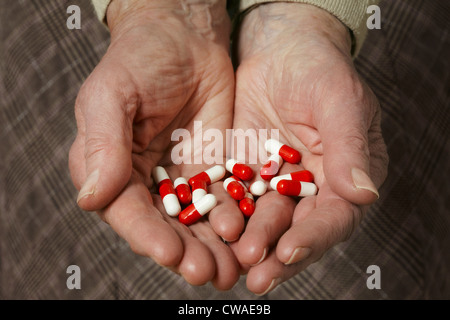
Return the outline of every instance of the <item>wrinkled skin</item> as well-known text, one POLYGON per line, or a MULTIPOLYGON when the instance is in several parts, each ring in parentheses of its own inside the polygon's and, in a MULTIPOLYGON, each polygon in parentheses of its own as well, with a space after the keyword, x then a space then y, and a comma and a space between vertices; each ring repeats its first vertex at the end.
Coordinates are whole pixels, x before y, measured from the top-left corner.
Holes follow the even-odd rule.
POLYGON ((200 8, 181 8, 177 1, 156 1, 144 4, 139 1, 113 1, 108 10, 108 25, 111 31, 111 43, 104 57, 83 85, 76 100, 75 113, 79 131, 70 153, 70 169, 75 186, 80 190, 78 205, 85 210, 94 211, 129 243, 134 252, 148 257, 180 274, 191 284, 199 285, 212 281, 217 288, 223 290, 231 288, 239 277, 239 266, 234 255, 221 239, 236 239, 244 227, 244 220, 237 208, 221 213, 230 201, 220 184, 211 187, 220 202, 210 215, 209 221, 198 223, 189 228, 166 215, 151 179, 151 171, 157 164, 165 166, 172 180, 179 176, 191 177, 210 165, 173 165, 170 149, 176 142, 170 141, 173 130, 186 127, 194 136, 194 121, 202 121, 202 129, 214 128, 222 131, 231 127, 234 92, 234 77, 228 46, 230 26, 224 3, 216 3, 200 8), (203 10, 208 10, 213 17, 214 25, 202 21, 203 10), (94 171, 95 189, 87 178, 94 171), (99 177, 96 182, 96 169, 99 177))
MULTIPOLYGON (((237 54, 236 96, 233 128, 252 129, 279 129, 280 140, 301 151, 302 156, 301 165, 283 164, 280 174, 306 169, 312 172, 319 190, 317 196, 306 197, 301 200, 283 196, 274 191, 270 191, 257 199, 255 212, 250 219, 242 236, 232 246, 239 260, 248 272, 247 285, 250 290, 258 294, 264 294, 316 261, 332 246, 348 238, 360 222, 367 204, 373 203, 378 197, 377 189, 385 179, 388 159, 380 128, 380 108, 375 96, 359 77, 352 63, 349 31, 327 12, 312 6, 284 3, 258 6, 244 19, 239 35, 237 54), (362 172, 370 174, 371 179, 366 175, 353 178, 352 172, 362 172)), ((259 167, 255 165, 254 170, 258 173, 259 167)))
MULTIPOLYGON (((306 5, 282 3, 258 6, 243 21, 236 47, 239 66, 235 77, 228 50, 230 25, 225 8, 225 1, 205 1, 202 5, 190 6, 188 1, 112 1, 107 14, 112 41, 106 54, 83 85, 76 100, 75 111, 78 133, 70 152, 69 164, 73 181, 79 191, 78 204, 83 210, 94 211, 120 236, 126 240, 134 252, 152 259, 182 276, 192 285, 201 285, 211 281, 218 290, 227 290, 233 287, 242 272, 248 273, 247 286, 255 294, 264 294, 320 258, 328 248, 349 237, 360 221, 365 207, 377 199, 377 189, 386 178, 387 156, 380 130, 379 105, 372 92, 359 78, 352 64, 348 31, 334 18, 322 10, 306 5), (202 130, 217 129, 224 134, 227 128, 280 129, 280 139, 303 152, 301 166, 313 172, 319 189, 318 195, 298 200, 269 192, 257 200, 257 209, 247 224, 233 199, 224 190, 220 181, 210 187, 210 193, 217 195, 218 205, 205 218, 188 228, 166 214, 150 174, 155 165, 163 165, 172 179, 180 176, 189 177, 212 165, 173 164, 172 147, 179 142, 171 140, 174 129, 185 128, 194 136, 194 121, 202 121, 202 130), (360 173, 355 181, 354 172, 360 173)), ((284 173, 296 169, 296 165, 283 165, 284 173)))

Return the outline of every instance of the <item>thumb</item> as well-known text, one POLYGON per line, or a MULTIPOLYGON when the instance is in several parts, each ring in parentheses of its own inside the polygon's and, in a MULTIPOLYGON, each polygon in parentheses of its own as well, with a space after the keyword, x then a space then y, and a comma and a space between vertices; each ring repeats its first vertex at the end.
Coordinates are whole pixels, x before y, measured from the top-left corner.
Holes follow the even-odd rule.
POLYGON ((322 111, 323 119, 319 122, 323 125, 318 129, 322 139, 323 153, 323 162, 325 178, 333 191, 346 200, 359 205, 371 204, 379 198, 379 193, 370 175, 369 127, 370 129, 373 118, 373 112, 361 105, 340 105, 344 108, 329 107, 330 110, 322 111))
POLYGON ((76 103, 77 126, 79 130, 77 140, 81 145, 79 149, 83 154, 78 157, 80 161, 84 161, 84 166, 78 166, 85 169, 84 178, 77 199, 77 203, 83 209, 89 211, 100 210, 112 201, 126 185, 131 177, 132 167, 131 153, 132 149, 132 127, 134 112, 127 111, 128 106, 123 95, 119 94, 114 85, 95 85, 91 82, 81 90, 76 103))

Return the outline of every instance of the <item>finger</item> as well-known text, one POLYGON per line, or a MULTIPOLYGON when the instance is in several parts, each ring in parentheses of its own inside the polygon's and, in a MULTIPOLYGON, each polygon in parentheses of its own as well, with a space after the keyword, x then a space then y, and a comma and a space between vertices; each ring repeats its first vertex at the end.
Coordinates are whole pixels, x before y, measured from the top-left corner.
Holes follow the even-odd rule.
POLYGON ((317 196, 315 209, 312 201, 300 202, 296 208, 294 215, 298 215, 298 217, 289 229, 280 239, 277 245, 276 252, 278 259, 285 264, 293 264, 311 257, 316 261, 331 247, 342 241, 348 239, 356 227, 360 222, 362 214, 359 208, 333 194, 329 187, 325 185, 321 188, 321 193, 317 196))
POLYGON ((116 83, 101 82, 101 85, 93 80, 88 82, 80 91, 75 107, 78 115, 77 122, 79 128, 80 142, 84 145, 83 156, 79 161, 85 161, 85 177, 78 195, 77 202, 82 209, 90 211, 101 209, 117 196, 129 180, 132 168, 131 156, 132 146, 132 124, 136 106, 120 93, 116 83))
MULTIPOLYGON (((207 245, 197 238, 190 228, 180 223, 177 217, 171 217, 166 214, 160 195, 152 194, 152 198, 156 207, 170 226, 178 235, 182 243, 183 249, 183 255, 180 262, 174 266, 169 266, 169 269, 180 275, 189 283, 193 285, 203 285, 212 280, 215 275, 215 264, 214 257, 207 245)), ((195 224, 202 224, 202 222, 198 222, 195 224)))
POLYGON ((216 265, 213 254, 208 247, 201 240, 194 236, 190 229, 183 225, 173 218, 169 218, 169 223, 177 232, 182 242, 184 250, 182 259, 179 264, 171 269, 178 273, 189 283, 193 285, 203 285, 212 280, 216 273, 216 265))
POLYGON ((238 206, 237 201, 232 198, 223 188, 223 182, 219 180, 219 182, 212 184, 209 191, 217 197, 218 204, 209 214, 208 220, 216 234, 226 241, 231 242, 237 240, 244 229, 245 223, 244 217, 238 206))
MULTIPOLYGON (((376 99, 370 95, 370 97, 358 98, 345 97, 337 99, 338 103, 330 97, 317 114, 319 124, 318 129, 322 139, 324 173, 331 188, 345 199, 356 204, 369 204, 378 199, 379 195, 376 187, 370 176, 370 157, 368 132, 372 122, 377 106, 376 99)), ((358 87, 356 80, 352 85, 356 87, 356 96, 365 94, 364 87, 358 87)))
MULTIPOLYGON (((239 273, 239 267, 235 258, 231 251, 212 229, 208 221, 203 219, 188 227, 180 223, 177 218, 173 218, 165 216, 170 226, 174 228, 178 234, 183 244, 184 252, 181 262, 175 267, 171 268, 173 271, 183 276, 186 281, 193 285, 202 285, 210 281, 220 290, 226 290, 231 288, 237 280, 239 273)), ((160 196, 156 195, 154 199, 156 207, 163 213, 164 209, 160 196)))
POLYGON ((278 285, 294 276, 305 269, 312 261, 306 260, 293 265, 286 265, 280 262, 276 256, 275 252, 272 250, 264 261, 256 266, 251 267, 247 275, 246 284, 249 290, 259 296, 262 296, 268 293, 277 287, 278 285))
POLYGON ((308 215, 316 208, 317 196, 309 196, 301 199, 296 207, 294 211, 294 214, 292 220, 292 224, 295 224, 300 222, 307 218, 308 215))
MULTIPOLYGON (((211 281, 215 288, 219 290, 230 290, 238 280, 240 275, 239 270, 239 265, 236 258, 231 250, 217 235, 211 228, 208 222, 205 221, 194 225, 190 227, 193 233, 203 244, 207 246, 209 250, 212 254, 215 261, 215 273, 213 278, 211 281)), ((201 261, 202 265, 205 262, 201 261)))
POLYGON ((264 260, 270 249, 289 226, 292 218, 292 214, 294 210, 295 201, 289 197, 281 196, 275 192, 269 192, 257 199, 255 211, 248 222, 245 230, 238 242, 238 246, 236 250, 236 254, 238 259, 241 264, 246 264, 255 265, 264 260))
MULTIPOLYGON (((241 275, 247 274, 252 266, 248 264, 240 263, 242 262, 238 261, 237 262, 239 266, 239 271, 241 275)), ((234 241, 236 242, 231 242, 227 243, 228 246, 236 257, 237 257, 238 243, 240 241, 234 241)))
POLYGON ((107 207, 99 213, 100 217, 114 229, 118 235, 127 241, 134 252, 140 255, 150 257, 157 263, 164 266, 173 266, 178 265, 183 256, 183 244, 180 238, 173 228, 165 221, 161 214, 153 204, 151 196, 148 190, 138 178, 133 176, 130 182, 117 198, 107 207))
POLYGON ((84 156, 84 139, 79 133, 75 139, 69 151, 69 169, 72 181, 75 187, 80 190, 82 185, 86 178, 86 174, 84 156))

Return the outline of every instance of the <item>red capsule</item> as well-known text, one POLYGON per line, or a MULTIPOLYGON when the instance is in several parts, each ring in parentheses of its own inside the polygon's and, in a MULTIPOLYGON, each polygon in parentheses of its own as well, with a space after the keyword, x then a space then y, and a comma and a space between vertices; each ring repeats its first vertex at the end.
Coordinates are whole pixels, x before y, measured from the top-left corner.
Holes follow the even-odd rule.
POLYGON ((244 215, 245 217, 249 217, 254 213, 255 209, 255 204, 254 199, 251 193, 247 192, 245 196, 242 200, 239 201, 239 207, 241 211, 244 215))
POLYGON ((260 176, 265 180, 269 181, 274 177, 276 176, 280 168, 283 163, 283 160, 281 156, 277 154, 272 154, 268 159, 265 164, 261 167, 260 172, 260 176))
POLYGON ((245 196, 247 190, 246 189, 242 182, 233 176, 230 177, 224 180, 223 185, 224 189, 228 192, 233 199, 238 200, 242 200, 245 196))
POLYGON ((235 176, 244 181, 248 181, 248 180, 252 179, 254 174, 252 169, 248 166, 233 159, 229 159, 226 163, 226 169, 235 176))
POLYGON ((186 225, 190 225, 194 223, 204 216, 207 213, 215 207, 217 203, 217 200, 215 196, 211 194, 207 194, 197 201, 193 203, 187 207, 180 213, 178 217, 180 222, 186 225))
POLYGON ((298 171, 282 175, 274 177, 270 182, 270 187, 274 190, 276 190, 276 186, 279 181, 282 180, 294 180, 306 182, 312 182, 314 181, 314 177, 312 173, 310 171, 306 170, 301 170, 299 171, 298 171))
POLYGON ((160 182, 159 187, 159 193, 162 199, 163 199, 168 195, 176 195, 176 193, 173 185, 170 180, 164 180, 160 182))
POLYGON ((200 199, 205 195, 207 194, 207 183, 205 180, 199 179, 192 179, 192 177, 189 181, 192 191, 192 202, 195 202, 200 199))
POLYGON ((186 205, 186 204, 190 204, 192 201, 192 195, 190 187, 186 179, 182 177, 178 177, 180 178, 175 179, 173 184, 179 201, 181 202, 179 203, 186 205))
POLYGON ((274 139, 270 139, 266 141, 265 146, 266 151, 272 154, 279 154, 283 159, 284 160, 292 164, 296 164, 300 162, 301 160, 301 156, 300 152, 287 145, 283 144, 280 142, 274 139))
POLYGON ((155 181, 158 185, 158 190, 160 195, 167 214, 171 216, 175 216, 179 214, 181 210, 181 207, 178 199, 173 185, 165 169, 160 166, 156 166, 153 170, 152 174, 155 181))
POLYGON ((313 182, 314 180, 314 178, 313 173, 307 170, 300 170, 302 171, 298 171, 290 173, 292 180, 294 180, 306 182, 313 182))
POLYGON ((294 180, 281 180, 276 184, 276 189, 280 194, 288 196, 297 196, 302 197, 309 196, 317 194, 317 186, 313 183, 294 180))
POLYGON ((197 180, 204 180, 208 186, 209 185, 218 181, 223 178, 226 172, 225 168, 223 166, 217 165, 216 165, 192 177, 188 180, 189 183, 192 187, 192 181, 197 180))

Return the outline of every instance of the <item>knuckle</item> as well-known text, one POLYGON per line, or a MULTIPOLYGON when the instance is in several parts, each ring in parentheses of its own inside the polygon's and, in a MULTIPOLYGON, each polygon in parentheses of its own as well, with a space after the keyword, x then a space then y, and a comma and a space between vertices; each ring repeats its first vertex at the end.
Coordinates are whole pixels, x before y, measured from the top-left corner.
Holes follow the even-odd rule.
POLYGON ((314 227, 317 233, 323 235, 323 250, 326 250, 341 242, 347 241, 358 227, 362 219, 363 215, 360 207, 353 205, 346 201, 342 200, 340 203, 336 203, 331 207, 324 211, 318 217, 314 227))
POLYGON ((85 149, 84 156, 86 160, 88 160, 95 157, 97 154, 102 153, 107 156, 112 150, 112 145, 109 137, 102 133, 98 133, 96 134, 92 134, 85 138, 85 149))

